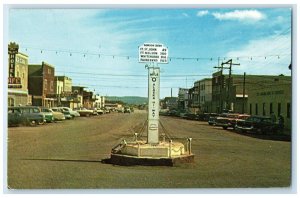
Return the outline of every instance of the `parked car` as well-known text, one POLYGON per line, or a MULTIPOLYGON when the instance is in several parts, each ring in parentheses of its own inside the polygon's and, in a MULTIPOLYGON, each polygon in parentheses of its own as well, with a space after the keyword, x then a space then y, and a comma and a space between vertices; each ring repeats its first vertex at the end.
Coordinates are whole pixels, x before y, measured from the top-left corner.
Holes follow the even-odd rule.
POLYGON ((51 108, 50 111, 52 111, 53 114, 54 121, 61 121, 66 119, 64 114, 61 112, 57 111, 53 111, 52 110, 51 108))
POLYGON ((266 134, 267 133, 275 133, 278 131, 279 127, 277 123, 273 122, 271 118, 270 117, 260 116, 251 116, 244 120, 238 120, 236 125, 236 129, 239 130, 249 132, 266 134))
POLYGON ((198 114, 191 113, 187 113, 185 118, 189 120, 199 120, 198 114))
POLYGON ((45 116, 43 115, 38 107, 32 106, 22 106, 20 107, 9 107, 8 110, 8 126, 14 126, 12 125, 18 126, 21 124, 26 125, 35 126, 39 124, 44 124, 45 120, 45 116))
POLYGON ((169 114, 169 113, 168 109, 161 109, 159 112, 160 117, 161 116, 165 116, 169 114))
POLYGON ((106 114, 110 113, 112 111, 109 109, 105 108, 104 111, 106 114))
POLYGON ((131 113, 131 111, 129 107, 125 107, 124 109, 124 113, 131 113))
POLYGON ((68 107, 61 107, 63 110, 69 112, 70 114, 73 118, 76 117, 80 117, 80 114, 76 111, 68 107))
POLYGON ((98 115, 100 115, 104 114, 104 112, 101 108, 97 108, 96 110, 98 115))
POLYGON ((49 123, 53 122, 54 121, 53 112, 51 109, 44 107, 42 107, 40 108, 42 115, 43 113, 45 117, 45 121, 49 123))
POLYGON ((222 114, 222 116, 216 118, 215 125, 215 126, 219 126, 223 128, 224 129, 231 128, 235 129, 237 121, 238 120, 243 120, 247 119, 250 115, 242 114, 231 114, 227 113, 229 114, 222 114))
POLYGON ((134 108, 132 107, 130 107, 130 111, 133 113, 134 112, 134 108))
POLYGON ((79 116, 84 116, 88 117, 92 115, 94 111, 92 110, 90 110, 85 108, 81 108, 76 111, 81 115, 79 116))
POLYGON ((61 121, 66 119, 63 113, 59 111, 54 111, 50 108, 48 108, 42 107, 41 110, 43 112, 51 112, 53 117, 53 121, 61 121))
POLYGON ((177 110, 173 109, 169 111, 168 114, 170 116, 176 116, 177 114, 177 110))
POLYGON ((217 114, 214 113, 210 114, 210 115, 208 119, 208 124, 211 125, 215 125, 217 116, 219 115, 217 114))
POLYGON ((60 112, 64 114, 66 120, 67 119, 72 119, 73 117, 70 113, 70 112, 65 110, 61 107, 52 107, 51 110, 55 112, 60 112))

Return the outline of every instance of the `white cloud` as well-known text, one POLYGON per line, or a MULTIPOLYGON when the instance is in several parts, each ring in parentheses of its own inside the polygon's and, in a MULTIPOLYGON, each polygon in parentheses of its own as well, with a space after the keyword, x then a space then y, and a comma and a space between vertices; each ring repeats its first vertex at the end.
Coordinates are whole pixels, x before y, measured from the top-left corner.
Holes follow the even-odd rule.
POLYGON ((256 10, 235 10, 231 12, 222 13, 218 12, 212 13, 212 14, 216 19, 221 20, 229 20, 246 21, 259 21, 267 17, 262 13, 256 10))
POLYGON ((184 17, 188 17, 190 16, 186 13, 182 13, 182 14, 184 17))
POLYGON ((233 58, 234 62, 237 62, 241 64, 240 66, 236 66, 233 68, 234 72, 240 74, 244 72, 248 74, 255 74, 278 75, 280 74, 289 75, 291 71, 287 69, 291 61, 291 39, 290 35, 282 35, 278 34, 262 39, 252 40, 247 44, 239 49, 234 50, 227 53, 225 57, 229 57, 233 58))
POLYGON ((207 15, 209 13, 208 10, 202 10, 197 12, 197 16, 200 17, 207 15))

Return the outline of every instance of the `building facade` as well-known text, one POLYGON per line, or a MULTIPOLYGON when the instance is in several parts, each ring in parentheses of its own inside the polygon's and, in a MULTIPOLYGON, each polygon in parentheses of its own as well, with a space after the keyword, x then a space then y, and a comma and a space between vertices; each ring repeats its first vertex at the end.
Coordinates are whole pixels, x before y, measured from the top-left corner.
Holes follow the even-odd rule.
POLYGON ((189 89, 185 88, 179 88, 178 95, 178 109, 181 110, 188 110, 189 100, 189 89))
POLYGON ((97 94, 96 96, 95 94, 95 99, 96 97, 94 107, 96 108, 100 108, 101 109, 105 107, 105 96, 101 96, 97 94))
POLYGON ((71 103, 74 103, 74 95, 72 91, 72 79, 66 76, 55 76, 55 86, 56 90, 55 92, 57 100, 57 106, 63 106, 73 108, 74 105, 71 103))
POLYGON ((225 96, 224 92, 225 86, 225 77, 222 72, 223 71, 220 71, 213 73, 212 78, 212 99, 211 103, 212 107, 211 111, 215 113, 221 113, 225 107, 225 96))
POLYGON ((200 113, 204 113, 211 112, 212 104, 211 105, 212 99, 212 79, 210 78, 206 78, 199 81, 199 98, 198 96, 199 102, 199 111, 200 113))
POLYGON ((292 90, 291 77, 287 76, 272 76, 274 77, 266 76, 260 80, 265 83, 258 86, 254 86, 248 89, 249 96, 248 101, 248 114, 255 115, 266 116, 270 116, 272 112, 276 115, 277 119, 281 115, 284 119, 284 123, 285 129, 291 130, 291 125, 292 117, 291 119, 292 90))
POLYGON ((73 106, 72 106, 69 108, 78 109, 83 107, 83 98, 84 88, 86 87, 78 86, 72 86, 72 91, 74 98, 73 106))
POLYGON ((19 51, 19 45, 15 43, 10 43, 8 46, 9 59, 8 62, 9 63, 8 68, 8 106, 19 106, 30 105, 31 103, 30 95, 28 93, 28 56, 20 52, 19 51))
POLYGON ((32 105, 36 106, 51 107, 55 106, 55 104, 57 100, 54 96, 55 95, 54 78, 54 74, 55 70, 53 66, 47 63, 43 62, 41 63, 43 64, 30 64, 28 68, 28 86, 29 92, 32 96, 32 105))
POLYGON ((161 109, 166 109, 170 110, 177 109, 178 107, 178 98, 176 97, 166 97, 162 100, 161 101, 161 109))

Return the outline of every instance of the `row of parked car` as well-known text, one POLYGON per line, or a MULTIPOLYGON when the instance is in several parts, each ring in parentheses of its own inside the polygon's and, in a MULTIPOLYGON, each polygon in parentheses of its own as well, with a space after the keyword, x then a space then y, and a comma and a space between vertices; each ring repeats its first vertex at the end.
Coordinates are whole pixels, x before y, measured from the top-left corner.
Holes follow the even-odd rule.
POLYGON ((226 130, 230 128, 231 129, 240 131, 245 132, 255 133, 268 134, 274 134, 278 132, 283 129, 283 123, 274 121, 271 117, 264 116, 252 115, 233 113, 224 113, 220 114, 214 113, 210 113, 196 114, 185 112, 181 112, 174 110, 169 111, 161 111, 159 115, 175 116, 191 120, 207 121, 209 125, 212 125, 217 127, 221 127, 226 130))
POLYGON ((68 107, 53 107, 49 108, 45 107, 27 106, 20 106, 18 107, 8 107, 8 126, 14 126, 25 125, 34 126, 43 124, 47 122, 49 123, 52 122, 60 121, 68 119, 74 119, 75 117, 84 116, 98 115, 100 114, 109 113, 110 112, 104 109, 94 109, 92 110, 83 108, 81 109, 74 110, 68 107))
POLYGON ((208 124, 212 125, 226 129, 231 128, 231 129, 243 132, 255 133, 264 134, 275 134, 281 130, 283 130, 283 126, 284 125, 279 122, 277 122, 270 117, 266 116, 251 115, 243 114, 239 114, 223 113, 225 114, 215 115, 211 116, 208 121, 208 124))

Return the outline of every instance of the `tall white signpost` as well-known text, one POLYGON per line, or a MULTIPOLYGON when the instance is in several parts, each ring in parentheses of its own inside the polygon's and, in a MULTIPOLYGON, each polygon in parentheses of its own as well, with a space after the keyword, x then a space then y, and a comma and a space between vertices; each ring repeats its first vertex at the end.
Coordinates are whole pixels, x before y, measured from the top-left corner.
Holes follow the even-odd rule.
POLYGON ((168 49, 161 44, 157 43, 146 43, 139 47, 139 62, 144 63, 153 63, 153 66, 146 65, 148 69, 148 125, 147 144, 159 144, 159 134, 158 130, 159 122, 159 108, 160 76, 160 69, 157 65, 158 63, 167 64, 168 62, 168 49))
POLYGON ((147 141, 143 140, 137 138, 137 133, 135 133, 135 141, 127 143, 125 139, 119 144, 113 147, 110 160, 109 162, 113 164, 128 165, 163 165, 172 166, 178 163, 188 163, 194 161, 194 156, 191 152, 191 138, 187 139, 187 151, 183 143, 172 141, 170 138, 168 142, 164 141, 159 141, 159 129, 160 85, 160 69, 157 64, 168 64, 168 50, 164 45, 157 43, 145 43, 139 47, 139 63, 146 63, 146 67, 148 70, 148 118, 147 141))

